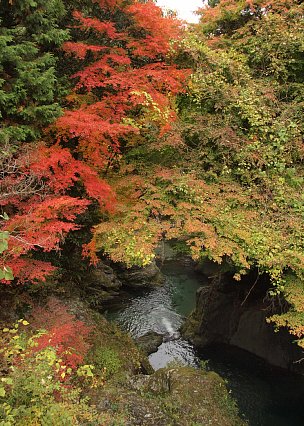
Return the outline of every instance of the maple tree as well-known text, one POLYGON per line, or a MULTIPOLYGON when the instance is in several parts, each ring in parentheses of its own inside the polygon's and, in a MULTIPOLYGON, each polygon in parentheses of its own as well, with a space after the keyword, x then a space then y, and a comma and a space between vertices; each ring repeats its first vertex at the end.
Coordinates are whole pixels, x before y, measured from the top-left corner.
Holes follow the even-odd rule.
POLYGON ((162 17, 161 10, 151 1, 144 4, 139 2, 129 3, 113 3, 110 16, 119 13, 119 28, 109 19, 109 12, 104 2, 100 2, 100 9, 91 11, 95 18, 87 17, 79 11, 73 11, 75 37, 80 38, 79 33, 81 33, 83 42, 69 41, 62 46, 68 54, 83 62, 83 66, 72 75, 76 82, 73 93, 69 97, 71 108, 66 110, 63 116, 56 123, 57 130, 63 139, 77 138, 77 150, 86 161, 98 170, 102 170, 113 165, 119 156, 130 145, 145 143, 144 136, 154 126, 165 132, 169 121, 174 119, 175 115, 171 100, 173 96, 182 90, 186 71, 177 69, 175 65, 165 61, 165 56, 170 53, 170 40, 178 35, 179 28, 177 20, 162 17))
POLYGON ((56 373, 60 381, 65 382, 71 380, 71 375, 75 373, 80 365, 84 363, 85 357, 90 347, 88 336, 94 330, 90 328, 81 321, 77 320, 76 317, 68 312, 66 306, 54 298, 50 298, 46 306, 41 307, 37 306, 32 309, 30 323, 32 329, 44 330, 41 335, 36 337, 35 341, 36 345, 32 349, 32 353, 36 353, 44 350, 50 346, 54 348, 60 361, 56 373))
POLYGON ((195 71, 190 81, 188 92, 178 98, 181 122, 165 137, 147 146, 138 146, 126 153, 120 175, 113 173, 110 181, 117 192, 117 210, 110 220, 95 227, 94 239, 87 249, 94 251, 100 247, 115 260, 133 264, 147 265, 154 256, 154 250, 162 239, 176 239, 182 241, 186 252, 199 261, 209 258, 218 263, 228 262, 235 279, 239 280, 252 269, 256 269, 259 275, 267 275, 271 281, 269 294, 275 298, 284 298, 283 306, 291 306, 289 312, 271 319, 279 326, 287 326, 303 346, 303 298, 302 284, 304 268, 303 260, 303 196, 301 189, 303 182, 303 60, 302 56, 303 36, 303 4, 293 1, 282 2, 238 1, 223 0, 201 10, 201 21, 183 40, 176 61, 185 66, 190 64, 195 71))
POLYGON ((153 134, 155 138, 168 131, 171 122, 176 119, 173 97, 184 89, 188 71, 178 69, 172 61, 171 40, 180 36, 180 24, 176 19, 162 16, 161 10, 152 2, 126 2, 88 1, 78 5, 73 2, 65 2, 66 12, 61 1, 54 0, 48 4, 7 2, 4 10, 11 18, 9 31, 5 27, 3 32, 15 34, 23 25, 25 29, 25 40, 20 49, 21 55, 15 51, 15 41, 10 35, 3 39, 8 51, 17 53, 13 56, 17 79, 3 74, 3 99, 9 96, 15 97, 15 105, 11 112, 5 111, 7 117, 2 146, 1 206, 9 217, 8 221, 2 221, 2 229, 8 236, 8 246, 1 258, 3 268, 11 268, 15 277, 21 282, 41 281, 56 269, 52 264, 43 260, 42 254, 61 249, 61 245, 68 233, 79 228, 76 218, 83 213, 93 201, 98 202, 100 211, 112 211, 115 203, 114 192, 101 176, 118 166, 122 154, 136 145, 146 144, 148 136, 153 134), (62 96, 64 90, 62 73, 69 77, 74 84, 64 102, 62 96), (18 88, 22 83, 29 105, 19 104, 20 99, 10 87, 18 88), (35 55, 40 66, 32 72, 27 68, 35 55), (42 128, 53 122, 44 132, 43 141, 29 142, 40 134, 42 128), (70 31, 61 29, 64 15, 70 31), (27 110, 34 112, 27 121, 23 119, 27 110), (61 111, 57 99, 64 105, 63 114, 58 118, 61 111), (14 122, 9 121, 9 113, 14 118, 14 122), (64 40, 61 52, 57 49, 64 40), (60 61, 55 59, 60 55, 60 61))
POLYGON ((299 338, 299 294, 296 302, 292 295, 297 287, 289 283, 303 279, 302 202, 300 191, 303 180, 303 125, 301 120, 303 91, 303 4, 296 1, 229 0, 211 1, 198 11, 201 22, 185 31, 173 16, 164 17, 153 1, 65 1, 64 5, 58 0, 45 5, 28 3, 6 2, 5 9, 12 17, 10 25, 3 17, 2 43, 9 62, 3 58, 0 99, 12 99, 3 109, 1 201, 7 219, 2 218, 3 252, 1 269, 10 267, 21 282, 41 280, 55 268, 40 255, 60 250, 67 234, 81 226, 80 217, 93 202, 102 214, 102 221, 93 228, 93 240, 84 247, 84 254, 97 262, 99 251, 129 265, 148 265, 155 255, 154 250, 162 239, 179 239, 194 259, 200 260, 207 257, 219 263, 228 259, 237 281, 253 267, 270 277, 273 294, 288 297, 297 319, 274 319, 277 324, 289 324, 299 338), (31 18, 38 25, 42 13, 46 37, 38 37, 37 26, 23 33, 24 43, 16 51, 14 35, 21 25, 28 29, 31 18), (36 58, 40 66, 33 70, 40 76, 32 87, 27 64, 36 58), (27 103, 22 103, 12 87, 22 87, 27 103), (32 142, 47 124, 41 140, 32 142), (47 76, 51 76, 44 91, 40 88, 47 76), (61 13, 54 17, 55 6, 61 13))

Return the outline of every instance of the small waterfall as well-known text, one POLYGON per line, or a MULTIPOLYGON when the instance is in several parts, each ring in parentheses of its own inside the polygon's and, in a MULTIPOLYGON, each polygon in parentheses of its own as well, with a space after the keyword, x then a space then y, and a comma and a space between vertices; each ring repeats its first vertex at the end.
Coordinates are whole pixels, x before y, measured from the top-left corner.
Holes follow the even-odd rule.
MULTIPOLYGON (((163 272, 167 278, 165 285, 134 295, 130 295, 130 304, 122 306, 119 310, 109 310, 111 320, 117 322, 134 337, 139 337, 151 331, 156 332, 163 335, 163 343, 159 346, 158 351, 149 355, 149 361, 155 370, 162 368, 173 362, 177 362, 182 365, 189 365, 197 368, 200 364, 192 344, 182 338, 178 331, 182 324, 185 316, 189 315, 195 305, 196 291, 202 284, 202 276, 193 274, 192 269, 174 262, 163 266, 163 272)), ((228 383, 234 397, 238 401, 241 413, 245 414, 251 426, 304 426, 304 382, 301 377, 295 376, 280 372, 262 365, 260 360, 253 358, 246 353, 237 349, 219 345, 205 349, 200 354, 203 361, 209 360, 208 364, 210 368, 220 374, 228 383)))
POLYGON ((174 334, 174 330, 171 323, 170 322, 168 318, 164 317, 163 317, 161 321, 169 335, 173 335, 174 334))

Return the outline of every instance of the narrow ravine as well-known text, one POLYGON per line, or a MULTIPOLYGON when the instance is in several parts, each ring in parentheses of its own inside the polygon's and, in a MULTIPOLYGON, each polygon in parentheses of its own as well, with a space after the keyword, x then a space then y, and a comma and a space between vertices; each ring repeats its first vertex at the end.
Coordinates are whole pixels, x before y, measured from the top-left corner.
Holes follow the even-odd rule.
POLYGON ((302 426, 304 422, 304 378, 273 368, 258 358, 240 349, 224 346, 212 347, 198 353, 193 346, 179 335, 179 329, 185 318, 194 309, 196 292, 203 282, 202 276, 195 273, 191 267, 169 262, 162 267, 162 272, 167 279, 163 286, 147 290, 138 291, 130 295, 120 307, 109 308, 107 314, 108 319, 115 321, 135 338, 140 337, 151 330, 164 335, 164 341, 155 353, 149 356, 150 362, 154 369, 162 368, 173 362, 199 367, 202 362, 226 379, 228 387, 237 402, 242 416, 248 420, 250 426, 302 426))
POLYGON ((161 269, 166 278, 165 284, 159 287, 134 293, 121 307, 108 311, 107 316, 109 319, 114 320, 121 326, 123 330, 127 331, 135 338, 139 337, 150 331, 153 331, 164 335, 164 341, 157 351, 150 355, 149 359, 151 364, 154 369, 158 369, 164 367, 171 362, 177 361, 186 365, 191 365, 196 366, 199 362, 192 345, 181 337, 178 331, 187 315, 189 315, 195 304, 195 298, 197 290, 201 284, 198 276, 189 268, 168 263, 161 269))

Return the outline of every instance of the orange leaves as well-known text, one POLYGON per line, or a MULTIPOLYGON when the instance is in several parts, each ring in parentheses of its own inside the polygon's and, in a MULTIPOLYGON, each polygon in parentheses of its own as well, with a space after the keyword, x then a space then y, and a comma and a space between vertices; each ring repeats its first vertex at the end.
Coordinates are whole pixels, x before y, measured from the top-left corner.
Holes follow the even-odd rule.
POLYGON ((90 165, 99 170, 111 166, 113 159, 119 154, 121 142, 129 140, 142 129, 152 122, 159 127, 161 135, 170 130, 170 123, 176 119, 176 114, 172 108, 171 97, 184 90, 186 80, 190 73, 189 70, 178 70, 175 66, 165 64, 164 57, 170 49, 169 41, 179 33, 179 23, 175 19, 163 17, 160 8, 150 1, 144 4, 136 1, 130 5, 121 5, 116 2, 105 2, 98 2, 103 10, 109 8, 107 16, 113 16, 113 22, 105 22, 96 17, 86 17, 77 10, 73 14, 77 28, 83 30, 84 38, 92 30, 88 37, 89 43, 73 41, 64 44, 64 50, 86 61, 84 67, 71 76, 76 79, 74 91, 83 93, 84 91, 92 93, 92 99, 82 104, 78 109, 65 111, 64 115, 58 119, 56 125, 59 136, 66 140, 77 138, 77 149, 90 165), (111 6, 119 7, 123 17, 119 25, 119 33, 116 29, 115 15, 111 6), (94 54, 89 59, 88 51, 94 54), (156 64, 149 61, 157 60, 156 64), (95 37, 95 44, 91 43, 95 37))
POLYGON ((4 263, 12 268, 15 277, 21 282, 44 281, 45 276, 53 272, 56 268, 49 263, 25 257, 29 252, 37 250, 47 252, 53 250, 58 250, 60 244, 68 232, 78 228, 75 219, 77 215, 85 211, 89 203, 89 200, 81 200, 64 195, 60 197, 52 196, 47 197, 42 201, 38 199, 31 199, 31 200, 19 205, 19 213, 13 216, 7 223, 5 229, 9 230, 10 234, 8 245, 8 250, 5 254, 4 263))
POLYGON ((136 2, 127 7, 127 12, 130 13, 134 21, 134 25, 138 28, 144 30, 146 34, 144 37, 128 41, 128 47, 132 49, 132 53, 137 56, 144 56, 151 59, 155 59, 161 55, 166 55, 169 53, 171 40, 177 40, 181 34, 181 29, 180 22, 172 17, 164 17, 160 8, 152 1, 149 1, 145 3, 136 2))
MULTIPOLYGON (((77 182, 82 182, 86 191, 88 196, 97 200, 102 208, 106 208, 108 210, 112 210, 114 205, 114 195, 109 185, 99 177, 96 171, 83 162, 73 158, 69 150, 56 145, 49 148, 41 144, 32 154, 32 162, 28 168, 40 179, 47 179, 48 188, 54 191, 63 193, 77 182)), ((75 205, 79 204, 76 200, 75 205)))
POLYGON ((32 148, 31 156, 32 162, 27 168, 29 170, 40 179, 48 179, 48 187, 53 190, 62 193, 72 186, 78 179, 75 174, 75 170, 73 167, 73 159, 69 150, 63 149, 57 145, 49 148, 42 144, 41 144, 32 148))
POLYGON ((95 18, 86 18, 82 13, 78 11, 74 11, 73 13, 73 17, 80 23, 79 27, 84 30, 87 30, 92 29, 98 33, 105 33, 110 39, 114 39, 118 37, 119 37, 119 35, 116 31, 114 23, 110 22, 104 22, 99 20, 95 18))
POLYGON ((105 209, 109 212, 113 212, 116 203, 116 199, 112 189, 106 182, 99 177, 96 171, 87 165, 83 163, 79 166, 79 173, 88 196, 98 201, 101 209, 105 209))
MULTIPOLYGON (((90 347, 88 337, 92 329, 85 325, 84 322, 78 320, 74 315, 69 313, 66 306, 54 298, 50 298, 46 306, 40 307, 36 307, 32 310, 30 322, 31 326, 38 329, 43 329, 47 331, 35 340, 37 344, 31 351, 38 352, 50 346, 54 348, 58 356, 59 362, 67 374, 66 367, 75 370, 83 361, 90 347)), ((70 375, 76 371, 72 371, 63 377, 61 381, 67 381, 70 375)), ((62 369, 60 369, 58 375, 62 373, 62 369)))
POLYGON ((124 68, 120 68, 122 65, 129 66, 131 62, 129 58, 124 53, 123 49, 115 49, 110 53, 106 54, 100 59, 99 59, 92 64, 72 76, 79 79, 77 84, 75 88, 77 90, 83 87, 90 92, 93 88, 102 87, 106 87, 111 84, 111 80, 109 80, 113 75, 116 76, 118 71, 119 76, 124 70, 124 68), (116 69, 117 65, 119 68, 118 70, 116 69))
POLYGON ((7 260, 7 264, 10 266, 14 273, 14 277, 18 279, 18 283, 24 284, 27 283, 31 283, 44 282, 48 276, 55 272, 57 268, 52 265, 51 263, 37 260, 31 258, 21 257, 15 257, 7 260))
POLYGON ((18 159, 19 168, 15 170, 15 175, 10 176, 11 184, 16 186, 20 179, 25 180, 24 187, 30 176, 33 185, 32 192, 27 192, 24 200, 13 191, 12 196, 8 196, 5 201, 7 206, 18 208, 18 212, 10 217, 6 224, 6 229, 10 231, 9 249, 5 254, 5 264, 12 267, 14 274, 20 282, 46 279, 44 275, 52 272, 56 269, 49 264, 24 257, 30 252, 37 250, 47 252, 60 249, 60 245, 68 232, 79 228, 75 221, 76 217, 85 211, 91 202, 88 198, 96 199, 103 210, 112 211, 115 203, 115 198, 109 185, 99 177, 96 171, 83 162, 73 158, 69 150, 56 145, 50 147, 40 144, 32 146, 31 150, 18 159), (65 194, 76 182, 81 183, 87 194, 87 198, 77 198, 65 194))
POLYGON ((90 45, 84 43, 78 42, 65 42, 62 48, 67 53, 74 54, 77 58, 81 59, 85 59, 87 53, 89 52, 93 52, 98 53, 104 50, 108 49, 106 46, 90 45))
POLYGON ((98 170, 104 169, 112 156, 119 152, 119 138, 127 135, 130 133, 137 133, 137 129, 129 125, 114 123, 105 120, 98 114, 93 111, 91 107, 73 111, 67 111, 57 122, 57 128, 61 135, 67 140, 75 137, 79 137, 79 142, 78 149, 91 166, 93 166, 98 170))
POLYGON ((9 242, 9 248, 12 253, 26 253, 29 249, 42 248, 45 252, 59 248, 59 244, 65 234, 74 229, 79 227, 73 222, 77 215, 83 212, 89 204, 89 200, 81 200, 66 196, 57 197, 53 196, 41 201, 40 200, 35 203, 33 201, 22 209, 22 213, 16 215, 8 222, 7 227, 11 234, 9 242))

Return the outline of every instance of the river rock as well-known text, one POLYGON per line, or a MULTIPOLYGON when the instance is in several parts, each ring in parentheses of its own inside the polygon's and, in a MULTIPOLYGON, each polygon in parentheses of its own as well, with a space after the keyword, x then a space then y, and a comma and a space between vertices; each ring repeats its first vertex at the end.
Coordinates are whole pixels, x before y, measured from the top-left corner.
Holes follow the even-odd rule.
POLYGON ((88 282, 97 284, 105 288, 105 289, 116 290, 116 291, 120 289, 122 285, 121 281, 118 278, 112 267, 100 261, 99 263, 92 268, 88 277, 88 282))
POLYGON ((86 299, 90 305, 95 307, 102 306, 104 302, 110 301, 116 298, 119 294, 122 284, 118 278, 112 267, 108 265, 101 261, 99 261, 98 264, 93 267, 90 267, 85 276, 83 280, 82 289, 85 293, 86 299))
POLYGON ((133 288, 151 287, 163 284, 164 282, 164 278, 155 262, 151 262, 148 266, 144 267, 139 267, 135 266, 128 268, 121 264, 115 267, 116 272, 119 279, 125 286, 133 288))
POLYGON ((178 367, 164 368, 157 371, 152 375, 148 376, 138 376, 131 379, 129 383, 130 388, 135 390, 142 397, 137 406, 141 407, 144 400, 148 403, 148 410, 149 414, 142 415, 143 411, 137 408, 135 414, 142 416, 141 423, 139 417, 135 424, 152 425, 161 425, 165 426, 169 425, 184 426, 201 425, 236 426, 245 424, 237 415, 237 410, 233 402, 229 396, 224 381, 215 373, 202 370, 196 370, 190 367, 178 367), (157 405, 153 408, 149 405, 158 401, 157 405), (155 398, 150 398, 152 393, 155 398))
POLYGON ((147 355, 149 355, 157 351, 159 346, 162 344, 163 340, 163 336, 160 334, 156 332, 152 331, 150 331, 135 340, 140 349, 147 355))

